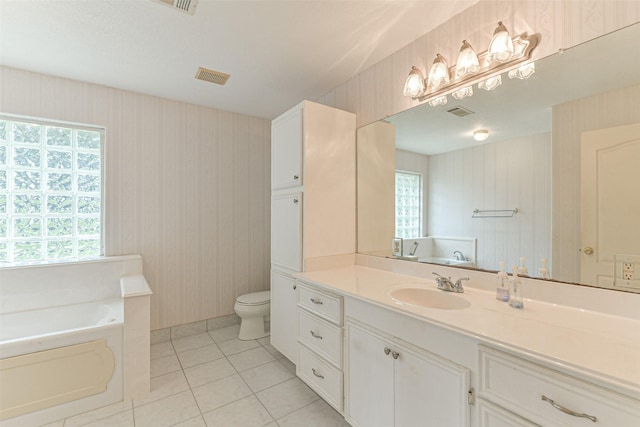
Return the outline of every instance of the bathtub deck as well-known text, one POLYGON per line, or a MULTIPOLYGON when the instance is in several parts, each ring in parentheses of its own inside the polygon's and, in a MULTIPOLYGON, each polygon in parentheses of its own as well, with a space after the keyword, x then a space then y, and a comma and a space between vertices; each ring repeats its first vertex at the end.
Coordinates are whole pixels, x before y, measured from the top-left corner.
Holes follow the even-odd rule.
POLYGON ((341 416, 295 376, 295 366, 269 345, 269 337, 252 341, 239 341, 237 337, 239 326, 229 327, 153 345, 151 349, 151 394, 145 398, 112 405, 50 424, 46 427, 100 426, 117 427, 135 427, 158 426, 210 427, 214 426, 237 427, 257 426, 280 427, 307 425, 348 426, 341 416))

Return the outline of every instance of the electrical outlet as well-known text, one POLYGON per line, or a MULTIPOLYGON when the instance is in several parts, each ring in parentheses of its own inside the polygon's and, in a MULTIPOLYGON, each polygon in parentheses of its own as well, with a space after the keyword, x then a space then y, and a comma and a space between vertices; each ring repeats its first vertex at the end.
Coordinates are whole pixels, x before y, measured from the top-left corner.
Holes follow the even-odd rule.
POLYGON ((634 268, 633 263, 629 262, 623 262, 623 271, 629 271, 633 272, 634 270, 634 268))
POLYGON ((623 271, 623 280, 633 280, 634 278, 634 273, 631 269, 631 271, 623 271))

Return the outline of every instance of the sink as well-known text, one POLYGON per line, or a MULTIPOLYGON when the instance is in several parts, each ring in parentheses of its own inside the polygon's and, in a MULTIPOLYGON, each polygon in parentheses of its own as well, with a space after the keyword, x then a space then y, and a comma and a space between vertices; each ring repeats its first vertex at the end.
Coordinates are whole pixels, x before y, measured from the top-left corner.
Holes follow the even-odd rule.
POLYGON ((458 260, 454 258, 430 257, 419 258, 420 262, 432 263, 436 264, 456 266, 464 266, 475 267, 475 264, 473 262, 464 260, 458 260))
POLYGON ((467 308, 471 305, 466 299, 451 293, 435 289, 429 289, 414 287, 396 287, 390 291, 391 298, 397 301, 406 304, 415 306, 445 310, 455 310, 467 308))

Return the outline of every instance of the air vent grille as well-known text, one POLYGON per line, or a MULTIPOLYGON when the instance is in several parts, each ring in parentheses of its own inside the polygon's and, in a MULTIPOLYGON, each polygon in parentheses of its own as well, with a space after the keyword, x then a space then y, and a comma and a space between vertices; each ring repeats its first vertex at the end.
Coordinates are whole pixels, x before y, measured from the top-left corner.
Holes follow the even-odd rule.
POLYGON ((194 15, 197 4, 199 0, 153 0, 159 2, 185 13, 192 15, 194 15))
POLYGON ((194 78, 201 80, 221 85, 223 85, 226 83, 230 76, 231 75, 227 74, 213 70, 207 69, 200 66, 194 78))
POLYGON ((472 111, 459 106, 457 106, 447 110, 447 112, 459 117, 464 117, 475 113, 472 111))

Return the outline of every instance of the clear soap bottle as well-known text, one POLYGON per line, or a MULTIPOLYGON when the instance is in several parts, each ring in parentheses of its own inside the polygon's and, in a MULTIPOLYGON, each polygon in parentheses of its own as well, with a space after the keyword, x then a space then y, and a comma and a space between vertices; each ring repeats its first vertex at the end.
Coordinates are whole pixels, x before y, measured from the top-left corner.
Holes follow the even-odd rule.
POLYGON ((549 271, 547 265, 547 259, 541 259, 541 267, 539 270, 539 274, 541 278, 546 279, 550 279, 550 276, 549 271))
POLYGON ((509 301, 509 289, 508 276, 505 270, 505 262, 500 262, 500 270, 497 274, 496 299, 502 301, 509 301))
POLYGON ((509 305, 514 308, 523 309, 522 284, 520 278, 518 275, 518 267, 514 266, 512 270, 513 276, 510 285, 509 305))

